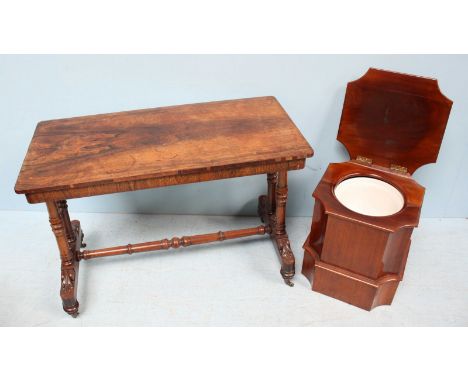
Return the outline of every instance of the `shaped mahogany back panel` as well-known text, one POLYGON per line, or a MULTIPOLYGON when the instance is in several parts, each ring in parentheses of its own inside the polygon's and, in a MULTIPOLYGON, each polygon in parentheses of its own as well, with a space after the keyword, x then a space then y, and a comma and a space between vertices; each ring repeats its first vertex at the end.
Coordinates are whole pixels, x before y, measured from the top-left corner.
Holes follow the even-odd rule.
POLYGON ((364 76, 355 81, 348 83, 343 108, 337 140, 343 143, 352 159, 362 156, 372 159, 375 164, 388 167, 393 164, 406 167, 409 173, 413 173, 420 166, 436 161, 452 105, 452 101, 443 95, 438 86, 437 80, 371 68, 364 76))

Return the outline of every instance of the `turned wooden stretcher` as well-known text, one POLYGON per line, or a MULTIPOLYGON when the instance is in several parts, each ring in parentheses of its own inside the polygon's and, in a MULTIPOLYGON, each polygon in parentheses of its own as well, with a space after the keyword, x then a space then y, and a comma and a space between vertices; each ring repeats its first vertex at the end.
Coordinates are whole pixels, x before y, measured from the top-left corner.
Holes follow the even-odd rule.
POLYGON ((100 257, 183 247, 269 233, 278 246, 281 262, 281 274, 288 285, 292 285, 291 280, 295 273, 294 260, 285 227, 285 217, 287 194, 287 172, 304 168, 306 158, 313 155, 312 149, 278 102, 274 97, 255 98, 168 107, 46 121, 38 124, 27 153, 15 187, 17 193, 25 194, 29 203, 46 203, 52 228, 58 244, 61 260, 61 296, 64 310, 72 316, 78 315, 77 286, 79 261, 100 257), (260 197, 258 210, 264 225, 253 228, 182 237, 94 250, 80 250, 85 246, 79 221, 70 221, 66 199, 98 195, 260 174, 268 174, 268 194, 260 197))

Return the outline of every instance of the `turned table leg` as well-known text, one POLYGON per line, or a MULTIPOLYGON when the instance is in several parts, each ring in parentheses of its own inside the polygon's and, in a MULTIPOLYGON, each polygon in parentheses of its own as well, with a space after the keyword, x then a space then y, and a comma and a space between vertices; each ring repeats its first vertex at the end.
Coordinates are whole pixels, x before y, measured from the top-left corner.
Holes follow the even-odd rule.
POLYGON ((274 235, 279 252, 282 265, 281 268, 281 274, 287 285, 292 286, 294 285, 291 280, 295 274, 295 259, 291 249, 289 239, 286 230, 285 218, 286 216, 286 206, 288 189, 287 186, 287 171, 282 171, 278 173, 278 179, 276 189, 276 201, 275 220, 274 235))
POLYGON ((276 208, 276 188, 278 176, 277 173, 270 173, 268 174, 267 175, 268 191, 267 198, 267 211, 266 211, 269 216, 271 220, 271 216, 275 214, 276 208))
POLYGON ((271 236, 275 241, 279 251, 281 263, 281 274, 287 285, 292 286, 294 285, 291 280, 295 274, 295 260, 290 245, 288 236, 286 232, 285 218, 286 214, 287 188, 287 171, 282 171, 278 173, 271 173, 267 174, 268 190, 268 194, 259 197, 258 213, 262 220, 270 226, 271 230, 271 236))
POLYGON ((81 230, 78 221, 70 222, 67 205, 66 201, 63 200, 59 201, 50 201, 46 202, 49 214, 49 218, 52 230, 56 238, 60 254, 61 262, 61 283, 60 294, 62 301, 64 311, 74 317, 78 315, 79 304, 77 300, 77 292, 78 274, 79 266, 77 253, 81 244, 82 236, 81 230))

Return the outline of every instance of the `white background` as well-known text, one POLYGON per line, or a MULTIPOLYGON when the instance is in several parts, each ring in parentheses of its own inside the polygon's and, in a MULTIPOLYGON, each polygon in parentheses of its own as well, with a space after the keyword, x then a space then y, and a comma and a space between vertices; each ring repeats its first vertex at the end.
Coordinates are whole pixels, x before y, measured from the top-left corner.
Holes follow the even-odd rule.
MULTIPOLYGON (((331 0, 325 2, 301 1, 239 1, 225 2, 200 0, 196 1, 77 1, 2 1, 0 27, 1 45, 5 53, 132 53, 416 53, 467 53, 465 1, 420 1, 394 0, 390 2, 331 0)), ((0 351, 3 379, 10 381, 45 379, 52 381, 110 380, 115 381, 151 380, 256 381, 318 380, 322 381, 392 381, 396 379, 424 381, 465 381, 466 328, 452 329, 304 329, 147 329, 89 329, 85 331, 76 329, 3 330, 0 351)))

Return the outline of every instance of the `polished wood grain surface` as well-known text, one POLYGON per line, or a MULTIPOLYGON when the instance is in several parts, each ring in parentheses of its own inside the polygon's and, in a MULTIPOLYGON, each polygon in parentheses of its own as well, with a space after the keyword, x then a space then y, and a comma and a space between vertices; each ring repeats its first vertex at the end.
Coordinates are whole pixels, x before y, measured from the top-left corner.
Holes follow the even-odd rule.
POLYGON ((411 174, 422 165, 436 161, 451 108, 452 102, 441 93, 436 80, 417 76, 374 69, 370 70, 358 80, 348 83, 337 140, 345 145, 352 159, 347 162, 330 164, 314 192, 315 203, 310 233, 304 244, 304 256, 302 272, 311 282, 313 290, 368 310, 380 305, 391 305, 399 283, 403 277, 410 246, 413 229, 418 226, 425 189, 413 179, 411 174), (390 184, 399 190, 404 198, 404 207, 398 212, 388 216, 369 216, 352 211, 340 203, 334 193, 335 187, 345 179, 361 176, 375 178, 390 184))
POLYGON ((388 167, 392 165, 404 166, 411 175, 417 168, 423 165, 436 162, 452 105, 452 101, 442 94, 439 88, 437 80, 433 79, 370 68, 364 76, 355 81, 348 83, 342 113, 340 125, 337 139, 344 144, 352 160, 362 156, 372 159, 373 163, 388 167))
POLYGON ((104 257, 127 254, 131 255, 135 253, 163 250, 167 250, 172 248, 176 249, 182 247, 186 247, 194 245, 206 244, 218 241, 222 241, 257 235, 263 235, 267 233, 271 233, 271 227, 268 225, 261 225, 261 226, 236 230, 224 231, 219 231, 214 233, 177 237, 155 241, 113 247, 96 250, 85 250, 79 253, 79 259, 87 260, 100 257, 104 257))
POLYGON ((409 175, 399 174, 380 166, 350 161, 348 162, 330 164, 314 192, 315 203, 310 233, 303 246, 304 254, 302 273, 311 281, 313 290, 368 310, 380 305, 391 304, 399 283, 403 277, 413 229, 418 225, 425 190, 409 175), (400 190, 405 200, 403 209, 395 214, 387 216, 368 216, 357 213, 343 206, 334 195, 334 188, 342 181, 356 176, 366 176, 385 181, 400 190))
POLYGON ((413 227, 417 226, 420 217, 420 213, 425 191, 424 187, 415 181, 413 177, 406 175, 397 173, 381 166, 373 165, 367 165, 358 161, 350 161, 339 163, 331 163, 328 167, 319 183, 314 191, 313 196, 320 199, 324 206, 326 214, 333 214, 350 221, 358 221, 364 224, 386 231, 395 231, 403 226, 413 227), (404 198, 404 209, 395 214, 387 216, 374 216, 364 215, 349 209, 339 202, 334 193, 334 187, 345 179, 353 178, 358 176, 370 177, 384 181, 390 184, 401 192, 404 198))
POLYGON ((63 190, 131 181, 154 179, 173 176, 185 176, 252 166, 258 166, 302 159, 312 156, 313 151, 287 114, 274 97, 256 98, 167 107, 48 121, 38 123, 14 189, 18 193, 32 193, 56 190, 63 190))
POLYGON ((295 272, 295 261, 286 229, 287 171, 303 169, 306 158, 313 155, 312 149, 281 106, 274 97, 254 98, 159 108, 47 121, 38 124, 16 183, 15 192, 24 193, 29 203, 45 202, 49 213, 51 226, 56 238, 61 260, 61 285, 60 294, 64 311, 74 317, 78 315, 79 303, 77 299, 78 272, 80 260, 204 244, 256 235, 269 234, 276 244, 281 264, 280 273, 287 285, 292 286, 295 272), (258 213, 265 224, 257 227, 188 236, 81 251, 86 245, 83 241, 84 235, 79 222, 70 220, 66 199, 90 196, 253 175, 267 174, 267 194, 259 197, 258 213))

